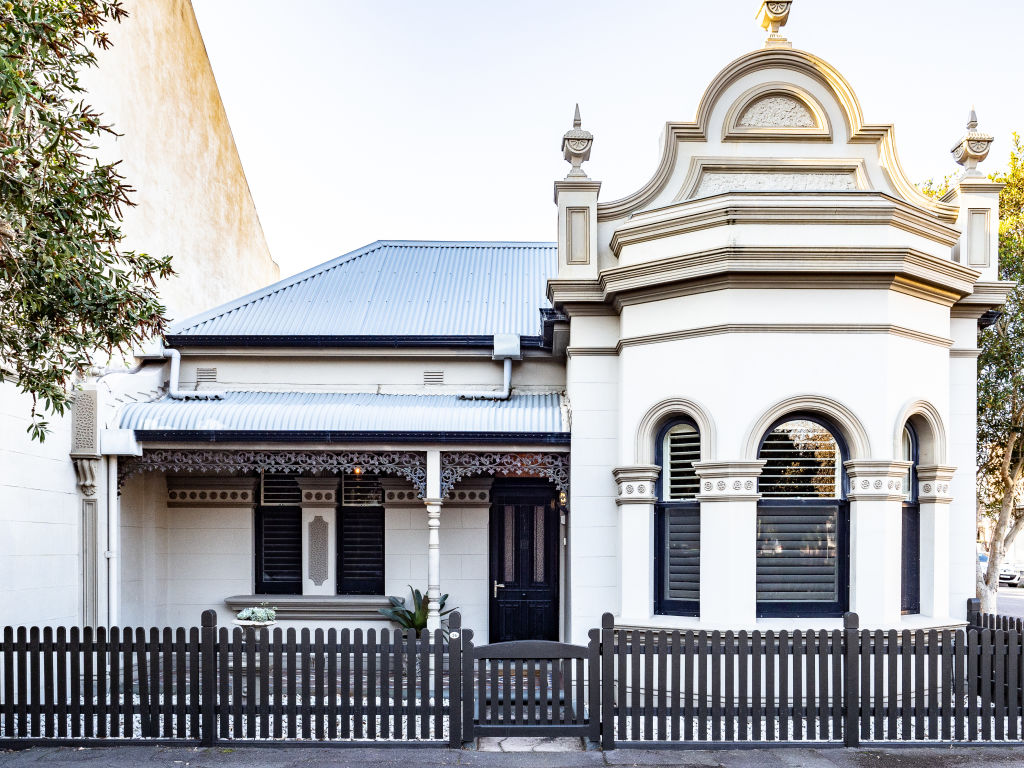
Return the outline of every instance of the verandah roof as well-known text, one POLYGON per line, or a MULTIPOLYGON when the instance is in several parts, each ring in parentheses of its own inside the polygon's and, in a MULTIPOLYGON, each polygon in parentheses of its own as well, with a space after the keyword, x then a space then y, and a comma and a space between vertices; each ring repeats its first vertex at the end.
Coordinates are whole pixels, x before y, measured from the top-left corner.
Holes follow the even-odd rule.
POLYGON ((177 400, 166 397, 151 402, 127 404, 121 415, 120 427, 135 430, 139 440, 289 440, 342 441, 387 439, 402 441, 425 440, 454 440, 472 442, 503 442, 511 440, 552 443, 569 443, 569 429, 558 394, 517 394, 506 400, 466 400, 454 395, 432 395, 311 392, 227 392, 220 400, 177 400))

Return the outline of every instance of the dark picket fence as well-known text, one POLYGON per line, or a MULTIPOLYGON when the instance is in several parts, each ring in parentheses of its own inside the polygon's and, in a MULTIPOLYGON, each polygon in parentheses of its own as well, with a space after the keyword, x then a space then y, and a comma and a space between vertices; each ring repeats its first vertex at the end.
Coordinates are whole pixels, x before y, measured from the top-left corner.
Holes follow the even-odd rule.
POLYGON ((215 627, 215 613, 207 611, 201 628, 155 629, 107 628, 4 628, 0 652, 0 742, 37 739, 135 739, 200 742, 209 746, 218 740, 332 740, 443 741, 447 739, 447 651, 441 631, 418 636, 412 631, 321 629, 215 627))
POLYGON ((972 602, 967 630, 873 631, 859 628, 856 615, 847 613, 843 628, 829 631, 657 631, 615 627, 608 613, 587 646, 529 640, 476 647, 457 613, 450 616, 450 637, 397 631, 216 627, 213 611, 204 612, 202 627, 169 629, 5 628, 0 635, 0 745, 56 740, 78 743, 117 740, 179 741, 209 745, 219 742, 447 743, 454 746, 485 735, 569 735, 589 738, 608 748, 630 743, 711 745, 1012 742, 1024 741, 1024 634, 1021 620, 981 614, 972 602))

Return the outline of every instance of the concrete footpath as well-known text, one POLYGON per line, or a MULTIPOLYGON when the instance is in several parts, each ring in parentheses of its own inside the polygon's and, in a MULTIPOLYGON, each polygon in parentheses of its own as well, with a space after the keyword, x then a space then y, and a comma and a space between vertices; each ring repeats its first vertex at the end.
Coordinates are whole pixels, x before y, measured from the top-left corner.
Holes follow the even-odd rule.
POLYGON ((52 767, 79 765, 108 766, 115 768, 147 768, 151 766, 173 768, 291 768, 326 766, 342 768, 355 767, 433 768, 443 766, 492 766, 496 768, 573 768, 577 766, 742 766, 804 768, 895 766, 902 768, 942 768, 946 766, 1024 766, 1024 747, 923 747, 887 749, 795 748, 740 750, 719 750, 619 749, 607 752, 589 749, 575 740, 494 740, 466 749, 391 747, 225 747, 205 748, 146 746, 122 746, 91 748, 61 747, 34 748, 22 751, 0 751, 0 766, 13 768, 23 766, 52 767))

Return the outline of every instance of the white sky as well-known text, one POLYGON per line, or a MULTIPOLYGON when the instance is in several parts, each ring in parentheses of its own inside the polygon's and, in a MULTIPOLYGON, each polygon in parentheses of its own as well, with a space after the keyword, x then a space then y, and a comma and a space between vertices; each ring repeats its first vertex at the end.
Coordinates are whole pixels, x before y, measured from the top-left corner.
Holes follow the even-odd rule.
MULTIPOLYGON (((518 0, 502 3, 480 0, 192 0, 267 240, 286 276, 378 239, 486 239, 551 240, 555 238, 551 182, 568 172, 559 150, 562 133, 570 127, 574 104, 580 102, 584 127, 596 135, 588 175, 603 182, 601 200, 623 197, 650 179, 659 158, 658 142, 665 120, 693 120, 703 88, 730 60, 762 45, 765 35, 754 18, 760 0, 518 0)), ((982 170, 991 172, 1005 165, 1012 130, 1024 131, 1024 58, 1020 50, 1024 0, 796 0, 784 34, 798 47, 827 59, 843 73, 858 94, 867 122, 894 122, 901 161, 913 181, 954 171, 948 150, 961 135, 969 108, 975 104, 981 127, 997 140, 982 170)))

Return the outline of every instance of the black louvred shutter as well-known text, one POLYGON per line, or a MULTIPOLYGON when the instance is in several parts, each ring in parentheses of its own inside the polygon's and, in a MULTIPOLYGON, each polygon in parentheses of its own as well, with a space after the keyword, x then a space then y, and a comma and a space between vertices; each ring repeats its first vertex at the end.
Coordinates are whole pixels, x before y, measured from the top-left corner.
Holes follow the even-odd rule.
POLYGON ((384 511, 382 507, 340 507, 338 531, 338 594, 382 595, 384 591, 384 511))
POLYGON ((259 508, 257 516, 257 592, 271 594, 302 594, 302 582, 301 511, 298 507, 270 506, 259 508))
POLYGON ((696 508, 667 508, 664 513, 666 529, 667 559, 665 576, 664 595, 668 600, 698 601, 700 597, 700 509, 696 508))

